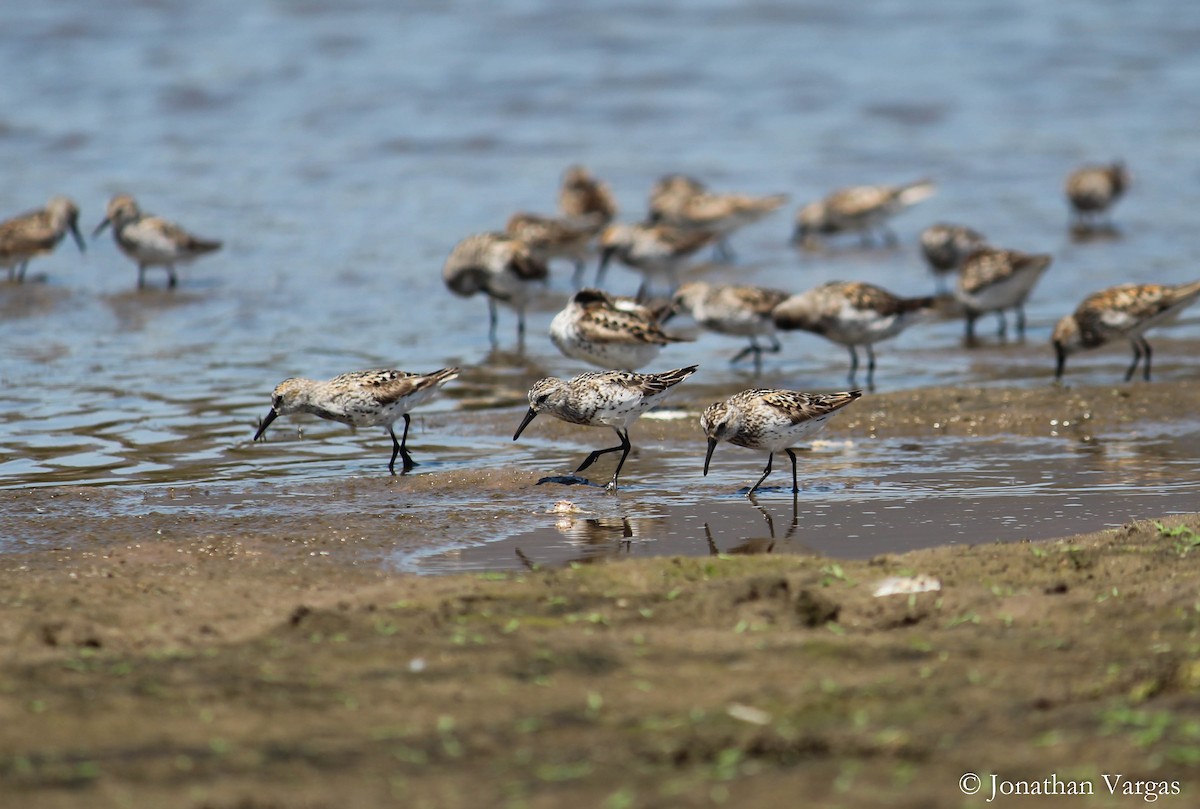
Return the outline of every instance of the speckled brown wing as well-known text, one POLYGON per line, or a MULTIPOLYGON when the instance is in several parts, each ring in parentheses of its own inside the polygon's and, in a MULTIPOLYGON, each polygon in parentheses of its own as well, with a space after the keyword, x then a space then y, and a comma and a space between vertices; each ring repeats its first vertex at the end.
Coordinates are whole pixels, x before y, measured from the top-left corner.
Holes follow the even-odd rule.
POLYGON ((412 373, 391 369, 378 369, 344 374, 331 380, 331 384, 343 383, 348 384, 356 383, 371 393, 380 404, 391 404, 419 391, 438 386, 458 376, 459 368, 446 368, 427 374, 412 373))
POLYGON ((725 299, 735 306, 747 309, 759 315, 768 316, 784 300, 790 297, 790 293, 780 290, 769 288, 750 286, 728 286, 719 290, 717 299, 725 299))
POLYGON ((825 394, 814 394, 785 390, 751 391, 758 396, 762 402, 783 414, 790 420, 793 425, 829 414, 844 407, 862 396, 862 390, 825 394))
POLYGON ((584 306, 576 325, 577 330, 583 339, 594 342, 625 344, 647 344, 664 345, 674 342, 685 342, 685 339, 668 335, 652 320, 637 313, 614 308, 606 302, 598 300, 584 306))
POLYGON ((837 218, 855 218, 867 215, 889 204, 895 196, 896 189, 889 186, 858 186, 838 190, 827 198, 826 203, 829 214, 837 218))
POLYGON ((695 372, 698 367, 695 365, 656 374, 646 374, 628 373, 617 381, 624 386, 645 396, 652 396, 663 392, 684 380, 695 372))
POLYGON ((49 211, 42 209, 24 213, 0 224, 0 260, 10 257, 22 257, 54 247, 60 234, 54 229, 49 211))
POLYGON ((1043 268, 1050 263, 1050 256, 1038 254, 1026 254, 1019 251, 985 247, 975 251, 965 258, 960 273, 959 287, 968 294, 972 294, 1010 277, 1016 273, 1035 268, 1043 268))

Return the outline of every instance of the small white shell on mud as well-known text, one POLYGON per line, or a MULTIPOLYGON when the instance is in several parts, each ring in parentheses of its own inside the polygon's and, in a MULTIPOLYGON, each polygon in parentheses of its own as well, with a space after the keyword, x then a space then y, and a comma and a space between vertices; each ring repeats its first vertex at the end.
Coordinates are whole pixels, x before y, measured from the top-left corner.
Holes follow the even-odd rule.
POLYGON ((937 578, 923 574, 915 576, 894 576, 886 578, 878 582, 873 593, 874 597, 883 597, 893 595, 904 595, 941 590, 941 583, 937 578))
POLYGON ((726 713, 732 718, 752 724, 763 726, 771 724, 772 719, 772 715, 763 710, 750 706, 738 703, 731 703, 726 709, 726 713))
POLYGON ((679 420, 694 417, 694 414, 682 409, 656 409, 642 415, 640 418, 644 420, 679 420))

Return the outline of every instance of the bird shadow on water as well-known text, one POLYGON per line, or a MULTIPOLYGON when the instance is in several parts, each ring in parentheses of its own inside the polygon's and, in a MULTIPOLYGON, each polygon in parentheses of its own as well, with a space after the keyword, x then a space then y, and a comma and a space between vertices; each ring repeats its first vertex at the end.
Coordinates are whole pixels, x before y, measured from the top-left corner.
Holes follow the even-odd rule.
POLYGON ((753 508, 759 512, 765 521, 769 536, 744 536, 735 544, 722 551, 718 545, 708 521, 703 525, 707 547, 710 555, 743 555, 766 554, 775 552, 779 543, 787 543, 789 552, 797 552, 816 553, 801 544, 792 542, 799 527, 799 500, 795 495, 792 499, 792 508, 790 521, 781 539, 778 535, 775 521, 769 510, 752 497, 750 502, 753 508))

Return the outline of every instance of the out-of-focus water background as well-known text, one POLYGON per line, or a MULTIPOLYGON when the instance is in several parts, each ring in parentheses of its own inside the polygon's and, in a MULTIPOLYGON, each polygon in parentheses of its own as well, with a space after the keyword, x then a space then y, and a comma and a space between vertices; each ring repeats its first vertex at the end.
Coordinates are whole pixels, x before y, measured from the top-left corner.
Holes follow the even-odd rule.
MULTIPOLYGON (((561 267, 531 321, 526 352, 515 356, 514 319, 502 312, 500 351, 488 345, 484 300, 455 298, 441 284, 440 265, 458 238, 501 227, 514 210, 552 213, 563 168, 581 162, 612 186, 626 220, 642 217, 650 184, 664 172, 686 171, 718 190, 790 194, 786 209, 733 237, 737 262, 699 270, 707 278, 800 290, 834 278, 869 280, 905 294, 927 294, 934 286, 915 247, 919 229, 939 219, 972 224, 1002 246, 1053 253, 1056 261, 1031 298, 1028 342, 963 350, 961 321, 923 325, 880 347, 879 389, 939 384, 1047 384, 1051 369, 1048 330, 1089 291, 1124 281, 1180 282, 1200 276, 1200 149, 1194 102, 1200 83, 1200 9, 1186 0, 1132 6, 1118 1, 844 2, 385 2, 381 0, 48 2, 5 5, 0 52, 0 218, 14 215, 64 193, 78 202, 87 233, 100 221, 109 195, 131 192, 146 209, 225 243, 223 251, 183 268, 180 288, 135 290, 136 269, 103 234, 81 256, 70 241, 31 265, 27 284, 0 284, 0 487, 127 486, 136 504, 147 487, 194 484, 245 487, 266 480, 318 483, 366 473, 365 463, 386 459, 386 437, 313 422, 301 441, 280 422, 269 445, 247 445, 275 383, 294 374, 320 378, 374 365, 426 371, 452 364, 468 367, 461 390, 424 409, 435 414, 491 400, 521 414, 515 399, 533 378, 588 370, 558 354, 544 331, 570 290, 570 268, 561 267), (787 243, 796 207, 841 185, 911 181, 935 178, 939 194, 896 219, 901 248, 800 253, 787 243), (1114 211, 1119 237, 1080 243, 1070 240, 1061 184, 1073 166, 1125 159, 1135 184, 1114 211)), ((795 334, 769 362, 761 383, 820 390, 844 386, 845 353, 815 337, 795 334)), ((701 363, 701 383, 734 391, 758 382, 727 362, 739 343, 710 335, 663 352, 656 369, 701 363)), ((504 435, 482 448, 477 438, 416 431, 413 445, 437 441, 434 465, 540 462, 504 435)), ((1160 379, 1193 374, 1198 332, 1193 321, 1155 341, 1160 379)), ((1098 382, 1118 376, 1128 359, 1120 348, 1073 359, 1071 377, 1098 382)), ((617 268, 608 274, 613 292, 633 292, 638 276, 617 268)), ((717 484, 748 483, 742 467, 716 474, 717 484)))

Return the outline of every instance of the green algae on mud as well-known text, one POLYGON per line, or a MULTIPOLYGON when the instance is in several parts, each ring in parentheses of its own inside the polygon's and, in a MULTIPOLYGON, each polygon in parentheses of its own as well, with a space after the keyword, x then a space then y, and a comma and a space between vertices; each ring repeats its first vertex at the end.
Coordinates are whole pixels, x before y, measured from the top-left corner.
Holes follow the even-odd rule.
POLYGON ((962 796, 957 781, 966 771, 1018 779, 1091 779, 1102 791, 1104 773, 1179 783, 1191 794, 1200 753, 1199 514, 1054 541, 941 548, 856 562, 799 556, 640 560, 562 569, 433 578, 391 575, 299 551, 284 553, 228 537, 181 540, 166 548, 147 546, 7 557, 0 562, 0 634, 8 653, 0 663, 0 769, 7 805, 159 807, 562 806, 752 805, 929 806, 985 805, 962 796), (889 575, 935 576, 941 591, 876 598, 872 586, 889 575))

